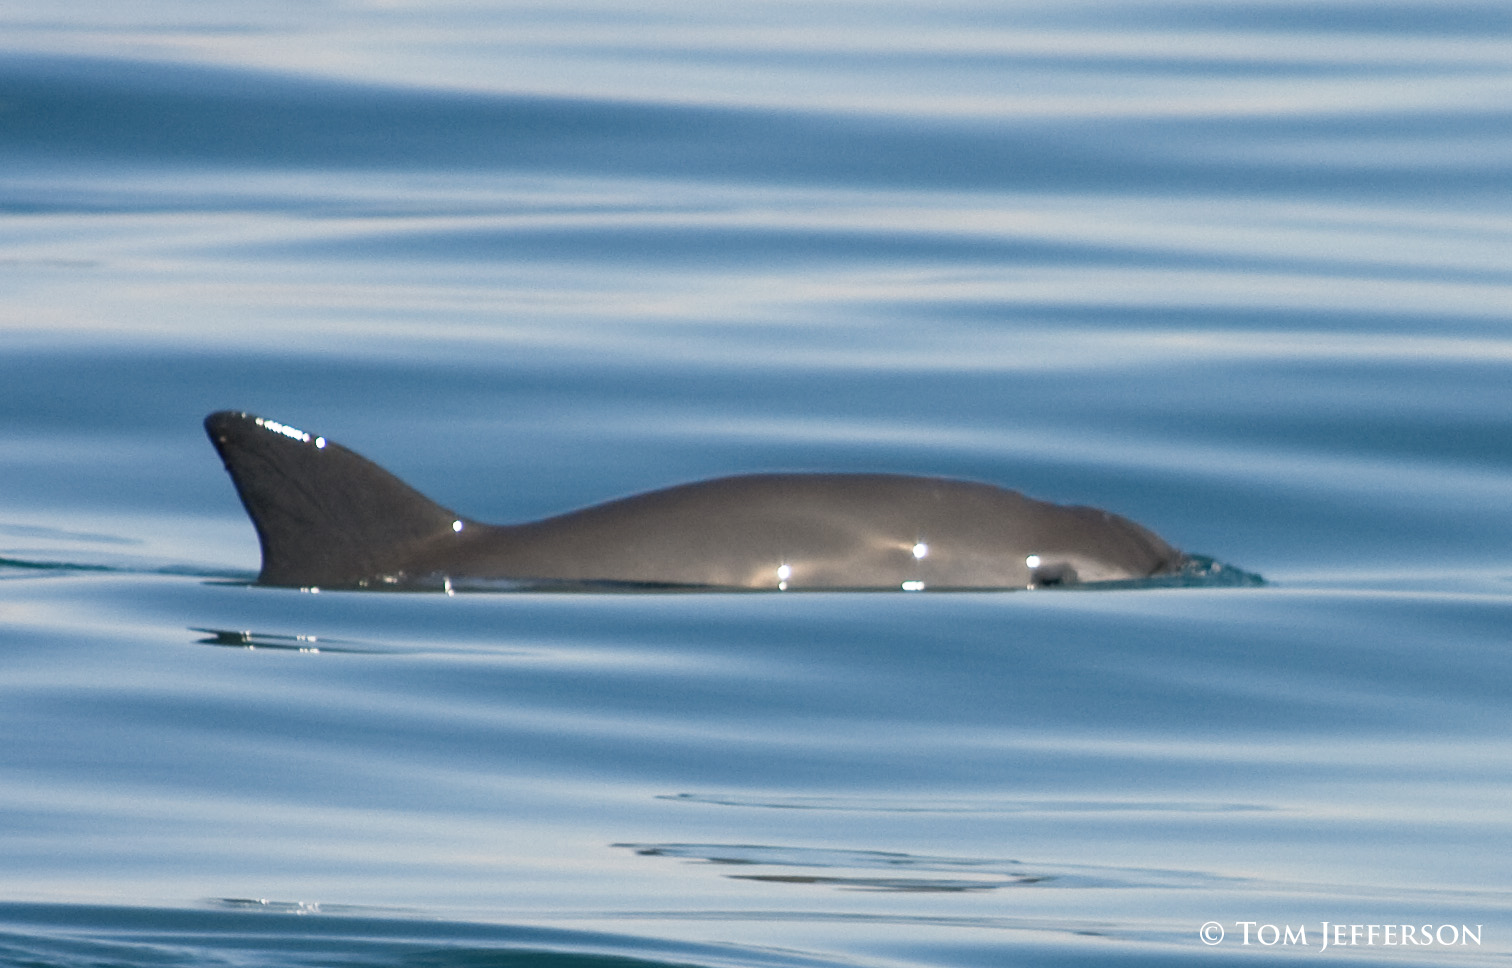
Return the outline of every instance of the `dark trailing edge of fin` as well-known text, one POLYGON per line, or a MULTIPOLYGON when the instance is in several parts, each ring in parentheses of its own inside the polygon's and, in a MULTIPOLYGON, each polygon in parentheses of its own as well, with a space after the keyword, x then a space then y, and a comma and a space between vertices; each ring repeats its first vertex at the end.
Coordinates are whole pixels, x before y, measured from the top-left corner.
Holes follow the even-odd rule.
POLYGON ((221 411, 207 416, 204 427, 222 459, 258 535, 262 552, 261 584, 297 587, 351 587, 377 576, 394 575, 427 546, 451 536, 459 518, 362 456, 326 439, 245 412, 221 411))

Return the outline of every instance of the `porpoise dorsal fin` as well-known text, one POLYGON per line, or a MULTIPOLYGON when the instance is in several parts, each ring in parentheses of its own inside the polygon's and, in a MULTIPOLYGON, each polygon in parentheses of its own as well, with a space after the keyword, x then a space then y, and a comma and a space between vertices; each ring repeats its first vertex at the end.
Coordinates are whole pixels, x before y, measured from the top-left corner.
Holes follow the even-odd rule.
POLYGON ((243 412, 220 411, 205 418, 206 431, 218 451, 258 534, 263 555, 259 583, 295 587, 350 587, 388 576, 404 577, 404 569, 429 546, 452 535, 462 520, 369 460, 333 442, 277 422, 243 412))

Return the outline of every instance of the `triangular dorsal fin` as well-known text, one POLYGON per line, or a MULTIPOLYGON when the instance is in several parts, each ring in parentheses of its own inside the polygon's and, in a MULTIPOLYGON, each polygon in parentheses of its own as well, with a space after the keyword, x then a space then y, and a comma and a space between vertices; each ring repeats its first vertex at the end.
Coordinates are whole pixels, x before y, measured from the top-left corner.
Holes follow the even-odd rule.
POLYGON ((245 412, 221 411, 205 418, 206 431, 220 454, 259 536, 263 556, 259 583, 295 587, 353 587, 386 577, 403 577, 404 569, 426 548, 458 531, 461 519, 367 459, 333 442, 245 412))

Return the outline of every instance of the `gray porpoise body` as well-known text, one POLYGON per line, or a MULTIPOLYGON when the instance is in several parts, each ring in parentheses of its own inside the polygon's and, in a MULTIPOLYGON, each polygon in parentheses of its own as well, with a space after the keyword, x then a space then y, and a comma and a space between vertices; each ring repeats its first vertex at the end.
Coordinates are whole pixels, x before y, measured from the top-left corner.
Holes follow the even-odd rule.
POLYGON ((631 496, 534 522, 515 525, 485 525, 441 507, 368 460, 336 443, 248 413, 225 411, 209 415, 204 423, 257 530, 262 550, 261 584, 295 587, 372 588, 434 585, 440 579, 503 579, 527 582, 603 582, 747 589, 839 589, 1004 588, 1126 580, 1174 572, 1186 558, 1154 533, 1125 518, 1096 508, 1050 504, 993 485, 941 478, 880 474, 752 474, 697 482, 631 496))

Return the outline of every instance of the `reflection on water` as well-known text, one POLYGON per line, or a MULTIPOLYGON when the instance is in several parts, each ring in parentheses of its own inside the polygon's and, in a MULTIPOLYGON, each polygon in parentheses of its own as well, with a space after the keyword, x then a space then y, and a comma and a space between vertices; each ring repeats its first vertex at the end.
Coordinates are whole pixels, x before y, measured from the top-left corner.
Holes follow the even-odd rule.
POLYGON ((1235 880, 1198 872, 1163 870, 1121 870, 1074 865, 1028 864, 1013 860, 921 856, 895 852, 747 845, 661 844, 616 844, 641 856, 683 858, 710 864, 771 868, 758 873, 722 873, 727 878, 773 883, 829 886, 841 889, 931 893, 938 892, 986 891, 1025 886, 1065 888, 1114 888, 1180 887, 1190 889, 1224 886, 1235 880), (857 871, 887 871, 887 875, 845 873, 857 871), (812 873, 805 868, 820 868, 826 873, 812 873))

